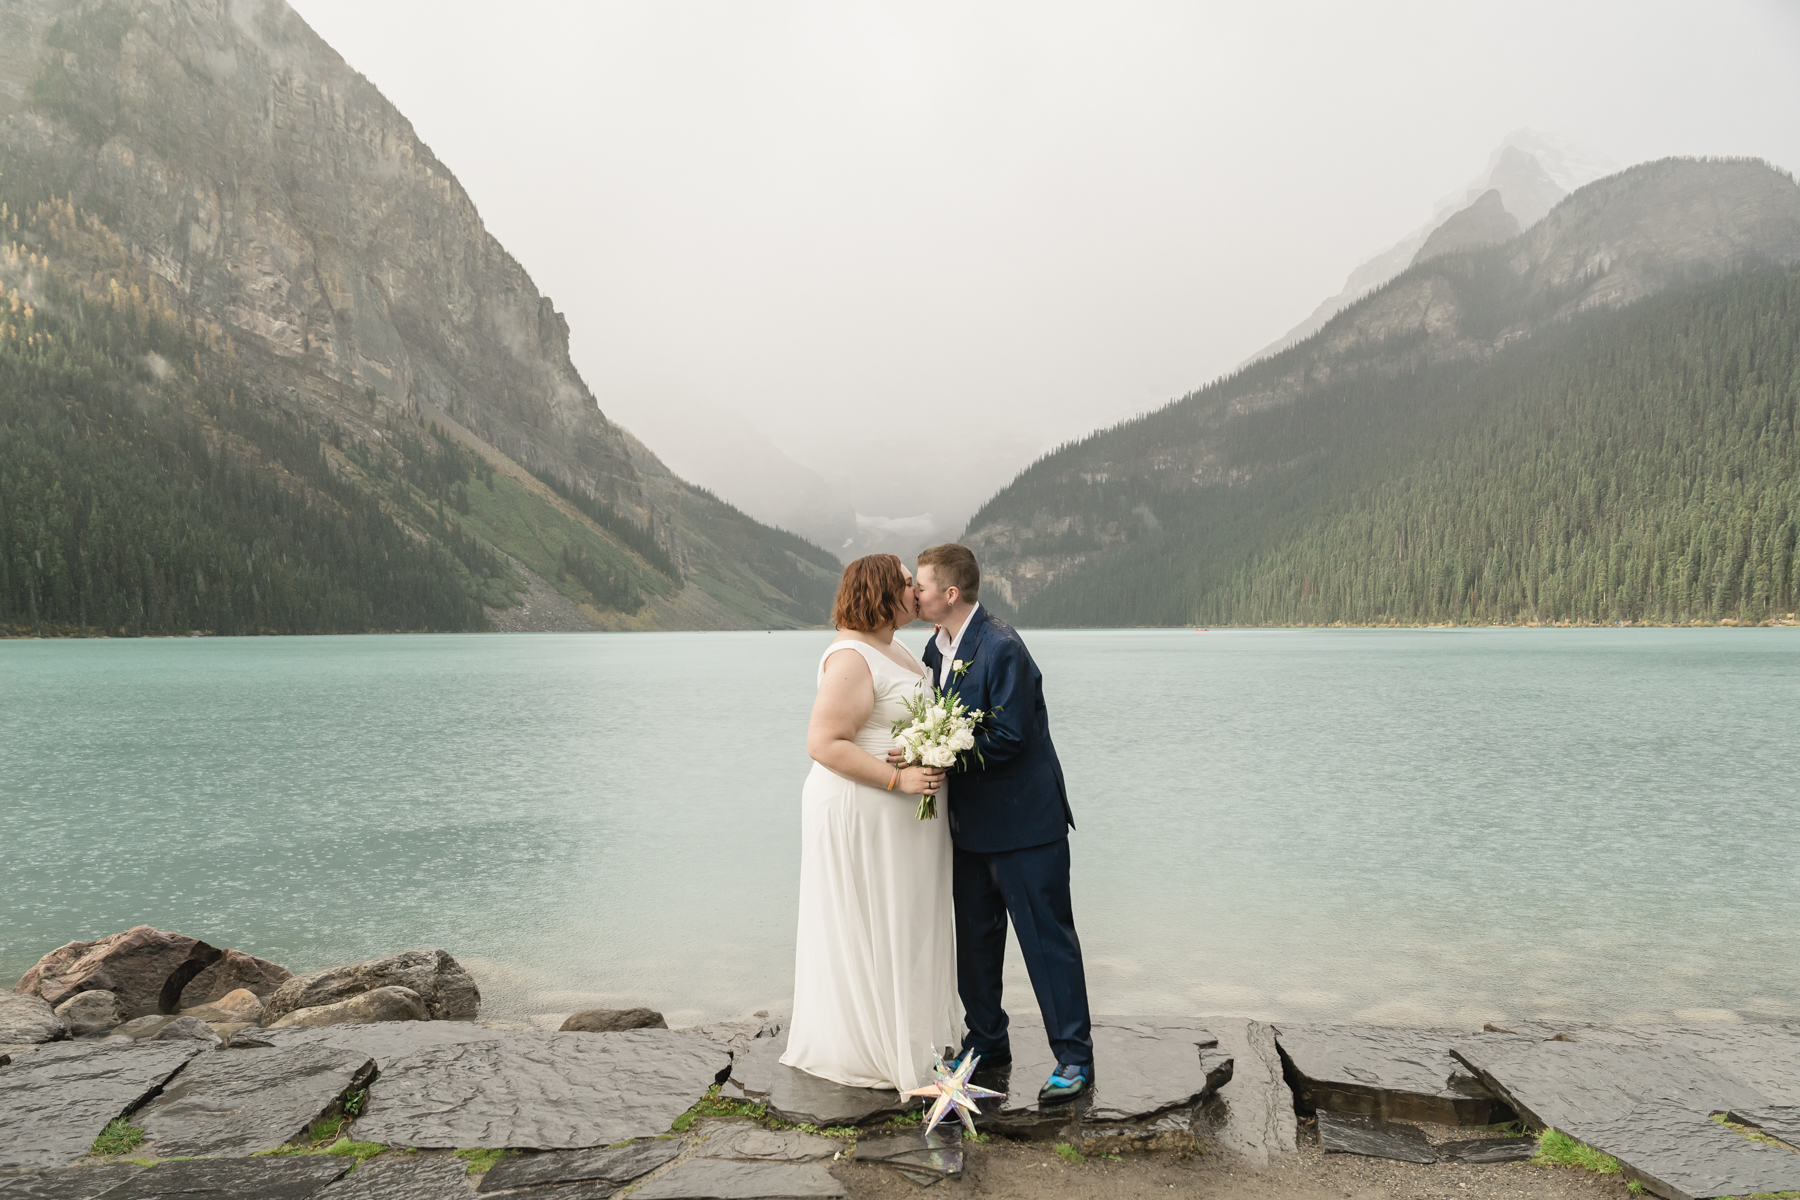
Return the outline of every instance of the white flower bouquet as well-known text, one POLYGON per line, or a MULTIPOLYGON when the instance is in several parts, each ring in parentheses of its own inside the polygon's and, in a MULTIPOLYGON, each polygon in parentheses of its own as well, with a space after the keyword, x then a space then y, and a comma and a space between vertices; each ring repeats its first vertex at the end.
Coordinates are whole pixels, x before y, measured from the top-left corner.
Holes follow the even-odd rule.
MULTIPOLYGON (((985 765, 974 739, 985 713, 980 710, 969 710, 955 693, 941 691, 929 685, 905 703, 908 716, 895 720, 892 731, 898 740, 904 763, 948 770, 960 763, 970 751, 985 765)), ((919 820, 932 819, 936 816, 935 796, 922 795, 916 815, 919 820)))

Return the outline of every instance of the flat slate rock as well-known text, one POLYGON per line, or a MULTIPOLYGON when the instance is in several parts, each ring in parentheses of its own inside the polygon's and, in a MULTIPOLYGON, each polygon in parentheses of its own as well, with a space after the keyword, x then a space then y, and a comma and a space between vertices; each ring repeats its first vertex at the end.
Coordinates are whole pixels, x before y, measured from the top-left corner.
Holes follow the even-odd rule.
POLYGON ((1614 1117, 1592 1121, 1565 1132, 1619 1159, 1627 1168, 1627 1178, 1641 1178, 1652 1192, 1677 1200, 1705 1200, 1712 1197, 1800 1191, 1800 1153, 1745 1139, 1706 1117, 1661 1105, 1650 1105, 1614 1117))
POLYGON ((824 1080, 778 1062, 788 1045, 788 1031, 784 1028, 777 1036, 756 1038, 734 1059, 731 1076, 720 1092, 729 1097, 767 1103, 771 1112, 785 1121, 826 1127, 864 1124, 914 1108, 918 1102, 901 1098, 896 1091, 850 1087, 824 1080))
POLYGON ((85 1154, 106 1124, 151 1095, 205 1048, 198 1042, 158 1043, 63 1043, 46 1047, 0 1069, 0 1168, 36 1168, 64 1166, 85 1154))
POLYGON ((324 1046, 298 1046, 289 1048, 210 1053, 198 1057, 133 1119, 144 1130, 152 1154, 159 1157, 194 1156, 206 1157, 243 1156, 280 1147, 326 1111, 347 1090, 365 1085, 375 1072, 375 1064, 365 1053, 324 1046))
MULTIPOLYGON (((343 1176, 318 1193, 319 1200, 468 1200, 470 1190, 467 1163, 462 1160, 438 1156, 388 1153, 364 1163, 353 1173, 343 1176)), ((556 1192, 557 1200, 561 1200, 563 1193, 556 1192)))
POLYGON ((949 1178, 960 1176, 963 1171, 963 1153, 959 1134, 937 1131, 927 1134, 910 1132, 859 1138, 854 1159, 859 1162, 877 1162, 896 1167, 910 1175, 949 1178))
POLYGON ((1537 1139, 1532 1137, 1504 1138, 1506 1137, 1464 1140, 1436 1145, 1439 1161, 1469 1164, 1489 1164, 1532 1161, 1538 1151, 1537 1139))
POLYGON ((1526 1041, 1458 1045, 1455 1054, 1529 1120, 1578 1139, 1614 1157, 1660 1194, 1678 1199, 1800 1190, 1800 1154, 1745 1139, 1710 1119, 1711 1113, 1771 1107, 1762 1093, 1720 1063, 1730 1055, 1702 1055, 1692 1043, 1602 1040, 1526 1041))
POLYGON ((99 1165, 81 1165, 28 1175, 12 1177, 0 1177, 0 1198, 7 1200, 90 1200, 142 1170, 141 1166, 120 1163, 99 1165))
POLYGON ((499 1161, 482 1178, 477 1190, 484 1193, 509 1189, 591 1181, 620 1185, 628 1183, 679 1157, 685 1147, 678 1139, 648 1141, 617 1147, 512 1156, 499 1161))
POLYGON ((704 1130, 706 1138, 698 1150, 699 1157, 754 1161, 802 1163, 834 1159, 846 1149, 846 1144, 829 1138, 799 1131, 767 1129, 755 1124, 712 1124, 704 1130))
POLYGON ((616 1186, 602 1181, 595 1180, 561 1185, 551 1185, 538 1188, 486 1193, 497 1200, 580 1200, 608 1200, 620 1190, 616 1186))
POLYGON ((1056 1065, 1039 1017, 1034 1013, 1013 1018, 1009 1029, 1014 1063, 994 1071, 987 1085, 1008 1094, 997 1104, 993 1119, 1003 1127, 1066 1122, 1078 1114, 1082 1123, 1145 1122, 1176 1109, 1191 1109, 1205 1102, 1230 1079, 1235 1066, 1231 1057, 1204 1053, 1218 1049, 1218 1038, 1198 1022, 1168 1017, 1095 1017, 1092 1024, 1095 1052, 1095 1084, 1088 1097, 1066 1105, 1039 1106, 1037 1093, 1056 1065))
MULTIPOLYGON (((387 1059, 370 1091, 367 1109, 356 1125, 359 1138, 393 1145, 426 1148, 580 1149, 660 1134, 707 1092, 731 1066, 731 1053, 718 1043, 694 1035, 664 1030, 643 1029, 610 1033, 494 1032, 495 1038, 444 1043, 387 1059)), ((427 1028, 434 1023, 406 1023, 427 1028)))
POLYGON ((315 1027, 295 1027, 247 1029, 234 1034, 230 1049, 267 1047, 282 1048, 304 1045, 327 1046, 361 1052, 375 1060, 383 1072, 392 1061, 424 1050, 443 1046, 503 1040, 512 1033, 465 1021, 407 1021, 315 1027))
POLYGON ((1209 1107, 1206 1131, 1211 1141, 1227 1153, 1259 1166, 1297 1152, 1297 1122, 1292 1093, 1285 1080, 1272 1026, 1240 1018, 1203 1017, 1200 1021, 1220 1039, 1216 1053, 1234 1059, 1231 1077, 1218 1091, 1218 1103, 1209 1107))
POLYGON ((1655 1023, 1620 1026, 1605 1026, 1567 1022, 1531 1021, 1505 1024, 1504 1028, 1542 1040, 1686 1051, 1727 1070, 1776 1104, 1800 1106, 1800 1023, 1714 1023, 1698 1025, 1655 1023))
POLYGON ((1342 1153, 1429 1165, 1438 1161, 1438 1153, 1422 1131, 1411 1125, 1383 1122, 1366 1116, 1321 1110, 1316 1114, 1321 1147, 1325 1153, 1342 1153))
POLYGON ((246 1200, 305 1200, 321 1193, 328 1184, 345 1174, 353 1164, 342 1156, 298 1156, 281 1158, 199 1159, 165 1162, 135 1174, 98 1195, 94 1200, 246 1200))
MULTIPOLYGON (((1200 1105, 1232 1077, 1233 1059, 1217 1052, 1218 1039, 1201 1024, 1176 1018, 1098 1017, 1093 1022, 1097 1081, 1090 1098, 1068 1106, 1039 1107, 1036 1093, 1055 1066, 1040 1019, 1034 1013, 1014 1018, 1011 1031, 1014 1061, 1011 1067, 981 1072, 977 1082, 1008 1094, 1003 1101, 983 1103, 983 1112, 1002 1125, 1016 1127, 1067 1123, 1079 1111, 1084 1123, 1149 1121, 1168 1111, 1200 1105)), ((724 1095, 767 1102, 772 1112, 785 1120, 822 1126, 866 1124, 919 1106, 892 1091, 846 1087, 779 1064, 787 1044, 786 1030, 776 1037, 757 1039, 736 1058, 724 1095)))
POLYGON ((1535 1039, 1511 1033, 1464 1033, 1460 1031, 1355 1025, 1293 1025, 1281 1023, 1274 1033, 1282 1056, 1291 1067, 1298 1106, 1302 1112, 1327 1111, 1362 1115, 1384 1120, 1418 1121, 1455 1126, 1483 1126, 1513 1119, 1505 1104, 1463 1071, 1451 1052, 1451 1046, 1469 1043, 1522 1043, 1535 1039))
POLYGON ((632 1192, 632 1200, 794 1200, 816 1197, 846 1197, 848 1193, 823 1164, 747 1163, 697 1157, 632 1192))
POLYGON ((1456 1055, 1529 1121, 1575 1135, 1575 1127, 1597 1120, 1616 1118, 1642 1107, 1660 1105, 1702 1116, 1739 1107, 1761 1107, 1770 1101, 1728 1069, 1686 1050, 1664 1046, 1517 1040, 1508 1042, 1462 1043, 1455 1048, 1456 1055))

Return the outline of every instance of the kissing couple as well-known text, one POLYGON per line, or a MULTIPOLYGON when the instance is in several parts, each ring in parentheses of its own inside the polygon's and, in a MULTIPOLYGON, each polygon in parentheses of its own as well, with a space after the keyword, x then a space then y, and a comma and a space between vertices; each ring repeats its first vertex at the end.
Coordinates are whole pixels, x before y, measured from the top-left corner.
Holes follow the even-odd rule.
POLYGON ((822 655, 806 744, 814 764, 802 790, 802 843, 794 1006, 784 1064, 844 1085, 909 1091, 927 1081, 941 1046, 953 1070, 969 1054, 996 1068, 1011 1061, 1008 1017, 1001 1000, 1008 918, 1016 933, 1057 1065, 1038 1094, 1045 1104, 1072 1100, 1094 1085, 1092 1040, 1081 950, 1072 915, 1068 830, 1073 827, 1062 770, 1050 737, 1040 672, 1016 631, 981 608, 977 558, 964 546, 946 543, 920 553, 916 581, 896 555, 863 556, 846 567, 833 609, 836 637, 822 655), (908 718, 906 705, 934 686, 984 714, 974 736, 979 754, 946 771, 903 763, 894 727, 908 718), (920 660, 895 636, 917 618, 935 624, 920 660), (936 819, 914 815, 925 795, 938 796, 936 819))

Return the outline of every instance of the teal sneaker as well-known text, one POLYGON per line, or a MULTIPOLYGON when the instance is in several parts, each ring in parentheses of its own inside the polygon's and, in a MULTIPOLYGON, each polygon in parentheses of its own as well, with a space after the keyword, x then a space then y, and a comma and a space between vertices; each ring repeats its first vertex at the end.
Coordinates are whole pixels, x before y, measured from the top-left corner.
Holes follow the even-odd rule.
POLYGON ((1039 1099, 1040 1104, 1050 1105, 1071 1102, 1086 1092, 1093 1084, 1093 1069, 1091 1065, 1069 1064, 1060 1064, 1040 1090, 1039 1099))

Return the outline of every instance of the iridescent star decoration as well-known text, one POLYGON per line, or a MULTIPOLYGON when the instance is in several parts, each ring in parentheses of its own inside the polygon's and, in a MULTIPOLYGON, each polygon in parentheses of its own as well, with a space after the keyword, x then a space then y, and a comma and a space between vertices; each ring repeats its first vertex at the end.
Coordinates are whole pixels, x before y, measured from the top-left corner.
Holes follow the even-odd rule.
POLYGON ((946 1115, 954 1111, 971 1133, 975 1129, 973 1117, 977 1111, 975 1100, 987 1098, 1001 1098, 1004 1094, 967 1083, 979 1060, 979 1056, 971 1054, 965 1057, 954 1072, 948 1070, 940 1056, 936 1056, 933 1069, 937 1079, 926 1086, 903 1093, 907 1097, 935 1097, 924 1128, 924 1134, 930 1134, 946 1115))

